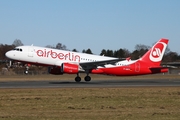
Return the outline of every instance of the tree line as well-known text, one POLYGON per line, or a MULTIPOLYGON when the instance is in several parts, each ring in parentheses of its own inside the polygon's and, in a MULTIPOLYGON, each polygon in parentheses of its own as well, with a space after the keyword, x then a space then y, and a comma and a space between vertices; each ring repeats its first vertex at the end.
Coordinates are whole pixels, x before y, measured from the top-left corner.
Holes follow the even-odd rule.
MULTIPOLYGON (((123 48, 117 49, 119 50, 102 49, 99 55, 103 56, 107 56, 120 58, 124 58, 131 57, 131 59, 137 59, 139 58, 147 52, 150 48, 150 46, 139 44, 138 43, 135 47, 135 50, 131 52, 127 49, 123 48)), ((1 44, 0 45, 0 60, 3 61, 7 60, 6 56, 5 58, 5 53, 10 50, 14 49, 17 46, 22 46, 23 44, 20 39, 16 39, 12 44, 13 45, 1 44)), ((180 62, 180 55, 176 52, 171 51, 171 50, 167 47, 165 54, 163 58, 163 62, 180 62)), ((56 46, 48 45, 44 47, 46 47, 51 48, 64 50, 68 50, 66 46, 61 43, 57 43, 56 46)), ((88 49, 84 49, 83 48, 82 53, 93 54, 93 53, 89 47, 88 49)), ((79 52, 75 49, 74 49, 70 51, 79 52)))

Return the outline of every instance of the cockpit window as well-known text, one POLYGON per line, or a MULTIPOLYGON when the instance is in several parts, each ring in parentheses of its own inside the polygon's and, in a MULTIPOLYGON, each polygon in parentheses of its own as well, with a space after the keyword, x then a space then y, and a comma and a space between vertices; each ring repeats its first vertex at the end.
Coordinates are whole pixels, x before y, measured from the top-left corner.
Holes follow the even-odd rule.
POLYGON ((15 51, 21 51, 22 53, 22 49, 20 48, 14 48, 15 51))

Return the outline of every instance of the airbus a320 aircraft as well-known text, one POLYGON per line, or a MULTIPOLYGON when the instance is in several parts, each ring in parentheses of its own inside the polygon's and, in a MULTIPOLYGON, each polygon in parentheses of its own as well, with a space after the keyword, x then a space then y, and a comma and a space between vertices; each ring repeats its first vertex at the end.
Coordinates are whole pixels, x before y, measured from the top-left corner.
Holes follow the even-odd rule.
POLYGON ((168 39, 160 39, 153 47, 140 58, 136 60, 127 59, 123 60, 116 58, 89 54, 74 52, 54 49, 42 47, 33 46, 21 46, 17 47, 13 50, 8 51, 5 55, 9 58, 17 61, 32 64, 47 66, 50 68, 48 69, 50 74, 61 75, 64 73, 73 74, 78 74, 75 78, 76 83, 81 81, 81 77, 79 75, 80 72, 84 72, 88 75, 83 79, 90 82, 91 78, 88 73, 97 74, 104 74, 109 75, 124 76, 143 75, 148 74, 163 73, 168 71, 168 69, 164 67, 160 66, 161 61, 165 52, 168 43, 168 39))

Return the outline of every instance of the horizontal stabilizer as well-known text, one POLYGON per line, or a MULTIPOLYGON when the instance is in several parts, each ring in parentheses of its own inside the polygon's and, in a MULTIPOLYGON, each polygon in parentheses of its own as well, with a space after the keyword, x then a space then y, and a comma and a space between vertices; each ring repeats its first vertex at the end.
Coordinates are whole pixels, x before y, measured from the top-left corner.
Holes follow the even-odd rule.
POLYGON ((151 67, 149 68, 153 74, 156 73, 161 73, 168 72, 168 68, 166 67, 158 66, 156 67, 151 67))
POLYGON ((154 67, 155 66, 148 68, 150 69, 167 69, 169 67, 164 67, 160 66, 154 67))

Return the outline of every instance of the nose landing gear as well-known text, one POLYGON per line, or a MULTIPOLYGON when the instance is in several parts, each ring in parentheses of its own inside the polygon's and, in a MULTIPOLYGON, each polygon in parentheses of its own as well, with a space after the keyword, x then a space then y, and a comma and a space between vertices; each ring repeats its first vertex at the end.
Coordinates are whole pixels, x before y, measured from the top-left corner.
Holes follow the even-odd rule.
POLYGON ((24 72, 24 74, 28 74, 29 72, 29 67, 27 65, 26 68, 24 72))

